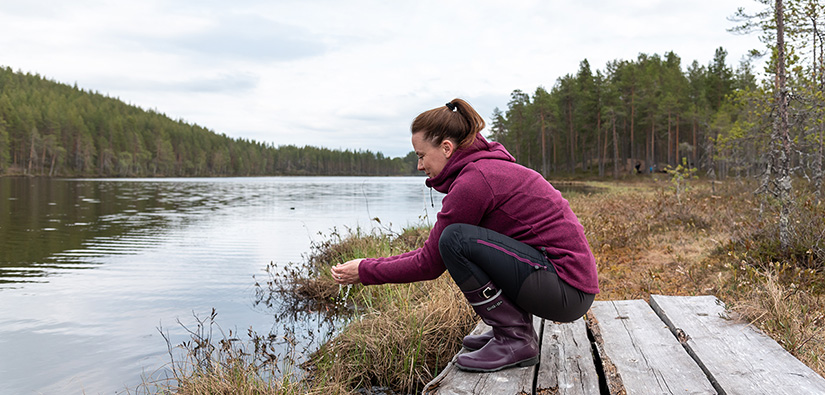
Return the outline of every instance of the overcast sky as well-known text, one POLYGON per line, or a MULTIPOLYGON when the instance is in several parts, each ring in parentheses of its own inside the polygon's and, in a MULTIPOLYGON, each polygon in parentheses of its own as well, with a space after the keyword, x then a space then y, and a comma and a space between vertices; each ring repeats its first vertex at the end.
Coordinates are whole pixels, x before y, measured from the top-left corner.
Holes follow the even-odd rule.
POLYGON ((726 19, 740 7, 759 7, 754 0, 491 1, 249 0, 134 0, 1 0, 0 5, 0 65, 102 93, 231 136, 284 145, 311 145, 339 149, 367 149, 395 157, 410 152, 409 124, 416 115, 458 96, 467 100, 488 120, 496 106, 505 110, 512 90, 519 89, 532 94, 539 85, 550 89, 558 77, 577 71, 580 60, 588 59, 594 71, 614 59, 635 59, 639 53, 662 54, 672 50, 681 57, 684 69, 694 60, 706 66, 720 45, 729 52, 728 62, 734 70, 745 53, 761 46, 756 36, 738 36, 725 31, 734 25, 726 19))

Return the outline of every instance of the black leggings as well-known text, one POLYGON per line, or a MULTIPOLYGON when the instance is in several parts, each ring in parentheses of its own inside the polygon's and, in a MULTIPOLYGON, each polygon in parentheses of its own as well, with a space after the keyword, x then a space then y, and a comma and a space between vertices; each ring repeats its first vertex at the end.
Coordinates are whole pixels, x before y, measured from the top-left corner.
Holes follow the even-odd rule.
POLYGON ((451 224, 444 229, 439 241, 439 250, 445 265, 453 279, 462 291, 468 292, 477 289, 491 281, 503 292, 505 296, 529 313, 558 322, 572 322, 584 315, 594 300, 595 295, 578 290, 559 278, 553 266, 542 252, 526 244, 486 228, 464 224, 451 224))

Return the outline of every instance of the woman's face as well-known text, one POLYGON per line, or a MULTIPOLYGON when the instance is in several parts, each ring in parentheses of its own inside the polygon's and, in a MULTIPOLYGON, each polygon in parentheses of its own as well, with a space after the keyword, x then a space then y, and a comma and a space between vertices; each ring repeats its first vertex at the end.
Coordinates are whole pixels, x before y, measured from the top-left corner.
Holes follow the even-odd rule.
POLYGON ((418 157, 417 170, 424 171, 428 178, 435 178, 442 170, 455 149, 455 144, 448 139, 437 145, 433 145, 430 141, 426 140, 423 132, 417 132, 412 135, 411 141, 415 152, 418 157))

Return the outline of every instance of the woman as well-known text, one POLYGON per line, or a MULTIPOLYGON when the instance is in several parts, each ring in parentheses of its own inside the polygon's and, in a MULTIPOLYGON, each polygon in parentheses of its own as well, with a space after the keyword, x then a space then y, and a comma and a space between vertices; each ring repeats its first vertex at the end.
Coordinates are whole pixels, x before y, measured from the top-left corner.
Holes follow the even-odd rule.
POLYGON ((555 321, 572 322, 586 313, 599 290, 595 262, 581 225, 565 199, 539 173, 518 164, 501 144, 487 141, 480 133, 486 123, 466 101, 455 99, 445 105, 420 114, 411 125, 413 147, 418 157, 418 169, 427 175, 426 185, 446 194, 435 224, 422 248, 392 257, 352 260, 331 268, 333 278, 340 284, 362 284, 402 283, 435 279, 447 270, 475 311, 493 330, 481 335, 464 337, 463 346, 473 351, 459 356, 455 364, 463 370, 488 372, 516 366, 531 366, 539 361, 539 351, 531 314, 555 321))

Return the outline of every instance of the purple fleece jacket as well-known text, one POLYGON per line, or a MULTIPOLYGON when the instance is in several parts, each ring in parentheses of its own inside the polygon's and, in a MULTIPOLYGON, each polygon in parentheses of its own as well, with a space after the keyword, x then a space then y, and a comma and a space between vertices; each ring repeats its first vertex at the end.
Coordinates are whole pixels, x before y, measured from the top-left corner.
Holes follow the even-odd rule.
POLYGON ((585 236, 583 228, 567 202, 555 188, 538 173, 518 164, 502 145, 496 142, 489 142, 479 134, 472 146, 456 150, 438 176, 426 180, 426 185, 446 194, 436 221, 423 247, 400 255, 385 258, 365 259, 359 264, 359 274, 362 284, 403 283, 435 279, 446 270, 437 247, 443 228, 453 223, 477 225, 509 236, 539 250, 543 247, 561 279, 579 290, 593 294, 599 293, 595 260, 585 236))

